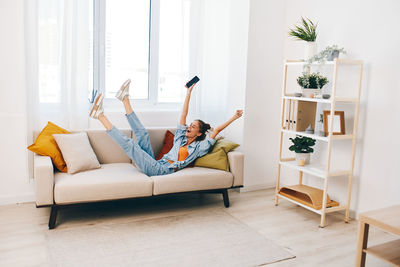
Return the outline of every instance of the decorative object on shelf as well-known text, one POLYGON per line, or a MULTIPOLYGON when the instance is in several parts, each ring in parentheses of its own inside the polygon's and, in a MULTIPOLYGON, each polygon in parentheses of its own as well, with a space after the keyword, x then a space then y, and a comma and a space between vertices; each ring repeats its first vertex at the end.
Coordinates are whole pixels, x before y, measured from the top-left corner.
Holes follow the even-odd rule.
POLYGON ((314 131, 311 124, 306 128, 305 133, 312 134, 314 134, 314 131))
POLYGON ((324 99, 329 99, 330 98, 330 94, 323 94, 322 97, 324 99))
POLYGON ((298 92, 295 92, 294 95, 296 97, 302 97, 302 93, 298 92))
MULTIPOLYGON (((297 185, 287 186, 283 187, 279 190, 279 194, 289 198, 298 202, 314 209, 318 210, 322 209, 323 203, 323 190, 313 187, 299 184, 297 185)), ((340 204, 335 201, 330 199, 328 195, 327 196, 326 207, 332 207, 337 206, 340 204)))
POLYGON ((318 94, 314 94, 313 97, 318 99, 322 99, 322 97, 321 93, 316 93, 318 94))
POLYGON ((299 165, 302 164, 306 164, 309 164, 310 160, 310 153, 314 152, 314 149, 311 147, 314 146, 316 142, 316 140, 308 137, 304 137, 298 136, 295 138, 288 138, 294 143, 289 148, 290 151, 294 151, 296 154, 296 159, 299 165), (303 162, 304 159, 304 163, 303 162))
POLYGON ((346 52, 343 47, 341 48, 340 48, 336 45, 332 45, 334 46, 329 46, 323 51, 326 51, 328 53, 328 57, 327 59, 328 61, 332 61, 336 58, 338 58, 340 53, 346 54, 346 52))
POLYGON ((312 98, 316 96, 314 95, 318 95, 322 94, 320 89, 329 82, 327 78, 323 76, 318 72, 314 73, 311 73, 303 72, 302 75, 297 78, 297 82, 302 88, 302 94, 306 97, 310 97, 312 98))
POLYGON ((326 61, 332 61, 335 59, 333 58, 338 58, 340 53, 346 54, 346 52, 344 48, 340 48, 336 45, 332 45, 327 47, 323 50, 308 59, 303 67, 309 69, 310 65, 314 63, 321 64, 321 65, 326 63, 326 61))
MULTIPOLYGON (((336 111, 334 112, 333 121, 333 125, 332 134, 335 135, 344 135, 345 133, 345 124, 344 111, 336 111)), ((325 136, 328 136, 330 131, 331 131, 330 126, 331 113, 330 110, 324 110, 323 113, 323 121, 325 136)))
POLYGON ((294 37, 296 41, 297 40, 306 41, 305 54, 305 58, 306 60, 314 56, 317 52, 317 45, 315 41, 316 41, 317 34, 316 32, 317 24, 314 24, 311 20, 307 18, 305 20, 302 16, 302 21, 300 26, 296 25, 295 24, 295 28, 291 29, 290 28, 289 35, 290 36, 294 37))
POLYGON ((321 136, 325 136, 324 126, 323 121, 323 114, 319 114, 320 116, 320 118, 318 122, 318 135, 321 136))

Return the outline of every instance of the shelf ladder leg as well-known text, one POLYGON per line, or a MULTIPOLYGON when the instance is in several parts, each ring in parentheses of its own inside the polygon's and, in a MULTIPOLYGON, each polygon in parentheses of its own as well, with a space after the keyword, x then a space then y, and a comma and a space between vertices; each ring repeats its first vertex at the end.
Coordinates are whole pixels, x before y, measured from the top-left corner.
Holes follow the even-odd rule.
POLYGON ((347 202, 345 214, 345 222, 348 223, 349 221, 349 210, 350 206, 351 194, 352 183, 353 175, 349 175, 348 180, 348 187, 347 198, 347 202))
POLYGON ((328 177, 326 177, 324 185, 323 197, 322 210, 321 218, 320 227, 323 228, 327 225, 325 224, 326 210, 327 196, 328 184, 328 177))
POLYGON ((282 152, 283 134, 282 130, 284 126, 284 113, 286 104, 286 100, 282 97, 286 95, 286 86, 287 70, 287 66, 288 65, 284 64, 284 75, 283 79, 282 96, 281 107, 281 111, 280 140, 280 146, 278 168, 278 172, 276 181, 275 198, 275 205, 276 207, 279 203, 278 194, 280 187, 280 177, 281 167, 280 162, 282 158, 282 152))
POLYGON ((299 171, 299 184, 302 185, 303 183, 303 171, 299 171))
POLYGON ((359 63, 359 74, 358 89, 357 94, 358 102, 356 103, 353 129, 352 150, 352 158, 351 169, 351 173, 348 178, 349 179, 348 184, 347 204, 346 209, 345 218, 345 222, 348 223, 349 221, 349 213, 351 198, 352 185, 353 177, 354 167, 356 148, 356 138, 358 130, 358 126, 360 98, 361 87, 362 79, 363 65, 359 63))
POLYGON ((278 206, 279 202, 278 194, 280 186, 280 178, 281 166, 279 163, 278 166, 279 164, 278 169, 278 173, 276 182, 275 197, 275 206, 278 206))

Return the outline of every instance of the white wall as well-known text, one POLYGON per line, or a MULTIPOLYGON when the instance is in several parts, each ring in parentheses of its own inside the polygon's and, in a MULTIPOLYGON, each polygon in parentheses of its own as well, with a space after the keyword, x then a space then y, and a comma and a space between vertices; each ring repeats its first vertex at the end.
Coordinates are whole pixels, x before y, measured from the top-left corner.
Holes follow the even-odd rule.
POLYGON ((278 160, 279 132, 281 96, 282 65, 283 61, 284 23, 284 11, 285 5, 284 1, 260 0, 252 0, 250 3, 250 13, 248 43, 247 74, 245 105, 244 138, 243 142, 245 157, 245 186, 244 191, 268 187, 270 187, 274 184, 276 176, 278 160))
MULTIPOLYGON (((282 77, 282 58, 303 58, 303 43, 291 40, 287 35, 287 30, 299 21, 302 15, 318 22, 318 48, 322 49, 328 45, 335 44, 345 47, 349 58, 364 59, 364 76, 361 97, 361 104, 357 152, 351 209, 360 212, 400 203, 400 182, 397 164, 400 141, 396 134, 400 131, 399 120, 400 108, 396 101, 400 95, 400 81, 395 78, 399 75, 399 68, 396 63, 400 61, 400 32, 399 1, 391 0, 377 1, 337 1, 331 4, 325 1, 309 0, 268 1, 254 0, 250 2, 250 24, 246 102, 247 118, 245 122, 244 142, 246 147, 246 184, 273 184, 276 177, 279 135, 279 99, 281 87, 280 81, 282 77), (275 53, 267 51, 273 46, 275 53)), ((346 199, 346 178, 339 178, 328 185, 332 193, 341 203, 346 199)), ((307 180, 315 184, 315 178, 307 180)))

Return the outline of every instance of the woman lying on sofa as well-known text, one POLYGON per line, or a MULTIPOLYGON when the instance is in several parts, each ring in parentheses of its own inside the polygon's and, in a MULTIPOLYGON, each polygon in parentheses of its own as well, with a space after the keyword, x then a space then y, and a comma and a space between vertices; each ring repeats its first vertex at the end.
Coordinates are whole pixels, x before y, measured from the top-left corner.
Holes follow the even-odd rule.
POLYGON ((106 129, 106 133, 117 143, 118 143, 129 157, 133 160, 143 173, 149 176, 164 175, 172 173, 186 167, 197 158, 205 155, 216 142, 215 136, 234 121, 242 116, 243 110, 238 110, 229 120, 217 127, 208 135, 206 135, 211 126, 199 119, 194 121, 188 126, 186 126, 186 119, 188 112, 191 93, 195 84, 187 88, 187 92, 180 120, 175 135, 172 149, 159 160, 155 159, 150 142, 149 135, 147 131, 141 123, 131 107, 129 97, 129 92, 130 80, 127 80, 121 87, 116 96, 124 105, 126 113, 125 115, 130 125, 136 136, 136 140, 129 138, 112 124, 104 114, 103 103, 103 95, 99 94, 94 103, 89 116, 99 120, 106 129))

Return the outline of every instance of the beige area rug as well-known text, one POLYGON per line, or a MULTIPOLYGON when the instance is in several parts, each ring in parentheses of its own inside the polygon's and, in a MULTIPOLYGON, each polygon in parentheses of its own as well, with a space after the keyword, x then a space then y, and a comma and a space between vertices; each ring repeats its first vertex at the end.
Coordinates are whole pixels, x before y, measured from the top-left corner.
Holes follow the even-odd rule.
POLYGON ((193 213, 170 217, 108 225, 81 226, 76 228, 57 229, 46 232, 47 246, 50 266, 201 266, 258 266, 296 257, 289 252, 272 242, 250 227, 223 211, 208 211, 204 213, 193 213))

